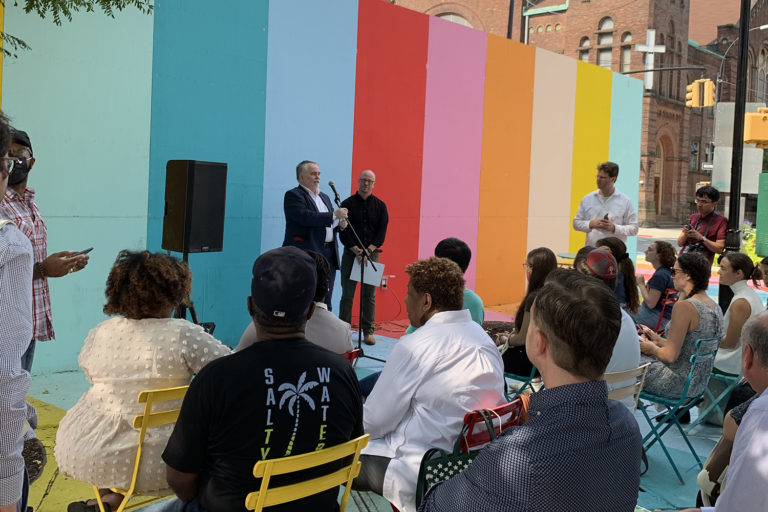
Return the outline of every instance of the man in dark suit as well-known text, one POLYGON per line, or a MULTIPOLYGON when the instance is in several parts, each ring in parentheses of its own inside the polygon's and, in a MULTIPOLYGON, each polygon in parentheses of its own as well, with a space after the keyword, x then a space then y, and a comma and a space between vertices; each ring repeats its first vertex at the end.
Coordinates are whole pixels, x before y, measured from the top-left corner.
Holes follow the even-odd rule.
POLYGON ((332 309, 331 302, 336 273, 340 266, 337 245, 337 232, 347 227, 347 208, 340 208, 334 211, 330 198, 319 190, 320 180, 320 170, 315 162, 304 160, 296 166, 296 174, 299 186, 287 191, 284 197, 284 208, 286 224, 283 246, 295 246, 302 249, 308 249, 321 253, 328 261, 330 266, 329 289, 324 300, 330 312, 332 309))

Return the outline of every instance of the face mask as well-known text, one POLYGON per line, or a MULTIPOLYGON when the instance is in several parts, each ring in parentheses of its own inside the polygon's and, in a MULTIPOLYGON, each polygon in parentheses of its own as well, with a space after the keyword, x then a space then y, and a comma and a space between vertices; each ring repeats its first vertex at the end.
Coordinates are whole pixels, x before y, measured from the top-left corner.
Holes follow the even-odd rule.
POLYGON ((26 179, 30 170, 28 166, 28 159, 24 157, 19 157, 13 168, 8 180, 8 185, 14 185, 20 183, 26 179))

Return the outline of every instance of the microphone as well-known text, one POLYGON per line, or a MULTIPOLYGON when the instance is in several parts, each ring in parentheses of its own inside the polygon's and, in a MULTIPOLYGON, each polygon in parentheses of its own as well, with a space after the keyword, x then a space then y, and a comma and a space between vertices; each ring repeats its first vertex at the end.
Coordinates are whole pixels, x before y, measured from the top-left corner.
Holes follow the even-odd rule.
POLYGON ((339 204, 340 206, 340 197, 334 185, 334 183, 333 181, 329 181, 329 185, 333 191, 335 196, 335 201, 338 207, 339 204))

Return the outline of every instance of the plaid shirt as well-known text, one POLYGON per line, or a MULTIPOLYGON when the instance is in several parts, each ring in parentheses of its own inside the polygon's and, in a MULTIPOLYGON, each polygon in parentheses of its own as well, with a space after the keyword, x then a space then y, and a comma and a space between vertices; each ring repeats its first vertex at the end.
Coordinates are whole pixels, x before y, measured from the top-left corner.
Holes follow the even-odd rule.
MULTIPOLYGON (((35 194, 33 189, 27 188, 22 196, 8 186, 4 199, 0 204, 0 218, 4 218, 14 221, 22 232, 27 236, 32 243, 35 263, 42 262, 47 256, 47 234, 46 225, 34 200, 35 194)), ((33 339, 39 341, 45 341, 55 338, 52 322, 52 315, 49 288, 47 278, 33 280, 33 298, 34 330, 33 339)))

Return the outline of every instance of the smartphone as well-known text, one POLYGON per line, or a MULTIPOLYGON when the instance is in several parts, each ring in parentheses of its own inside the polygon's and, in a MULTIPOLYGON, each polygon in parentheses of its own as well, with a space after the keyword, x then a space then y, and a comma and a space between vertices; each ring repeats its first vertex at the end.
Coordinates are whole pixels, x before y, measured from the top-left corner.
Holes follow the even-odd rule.
POLYGON ((76 252, 70 255, 70 257, 87 254, 93 250, 93 247, 80 251, 76 252))

